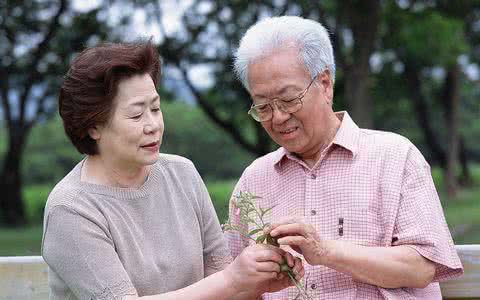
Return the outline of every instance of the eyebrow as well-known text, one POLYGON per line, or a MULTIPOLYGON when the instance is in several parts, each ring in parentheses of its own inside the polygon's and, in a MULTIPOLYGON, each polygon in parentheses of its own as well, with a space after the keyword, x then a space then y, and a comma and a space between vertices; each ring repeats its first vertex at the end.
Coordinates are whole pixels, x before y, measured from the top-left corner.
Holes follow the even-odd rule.
MULTIPOLYGON (((276 94, 281 95, 287 91, 289 89, 293 89, 291 88, 297 89, 298 87, 294 85, 290 84, 291 85, 287 85, 281 88, 276 94)), ((255 94, 254 97, 259 98, 268 98, 263 95, 259 94, 255 94)), ((278 98, 277 96, 276 98, 278 98)))
MULTIPOLYGON (((149 101, 148 100, 146 101, 139 100, 137 101, 132 103, 127 106, 129 107, 134 106, 138 106, 142 107, 146 104, 144 103, 149 101)), ((160 99, 158 98, 160 98, 158 94, 156 95, 155 96, 151 98, 150 103, 154 103, 156 101, 160 99)))

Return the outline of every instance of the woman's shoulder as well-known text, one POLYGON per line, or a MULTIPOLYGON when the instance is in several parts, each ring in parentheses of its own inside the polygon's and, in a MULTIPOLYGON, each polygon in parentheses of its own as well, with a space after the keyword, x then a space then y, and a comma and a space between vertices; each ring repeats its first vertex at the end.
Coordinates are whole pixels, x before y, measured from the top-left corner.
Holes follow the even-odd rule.
POLYGON ((192 165, 193 167, 193 162, 187 158, 182 156, 176 155, 174 154, 160 153, 159 158, 156 164, 159 165, 177 165, 175 164, 181 165, 185 164, 188 165, 192 165))
POLYGON ((183 157, 178 155, 162 153, 159 156, 159 158, 155 164, 156 169, 163 169, 169 172, 178 173, 186 173, 193 174, 197 173, 196 169, 192 161, 185 157, 183 157))
POLYGON ((82 162, 79 162, 69 173, 58 182, 50 192, 47 201, 45 209, 47 212, 49 208, 57 206, 62 206, 73 207, 75 200, 81 195, 82 191, 80 184, 80 178, 79 180, 81 165, 82 162))

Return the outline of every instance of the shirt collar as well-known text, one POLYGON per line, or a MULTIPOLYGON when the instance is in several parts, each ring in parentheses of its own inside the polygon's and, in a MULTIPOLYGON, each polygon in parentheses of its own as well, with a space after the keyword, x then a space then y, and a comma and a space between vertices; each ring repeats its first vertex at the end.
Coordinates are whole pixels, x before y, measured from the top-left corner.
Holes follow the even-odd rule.
POLYGON ((358 153, 358 140, 360 132, 359 128, 351 118, 348 113, 349 112, 344 111, 340 111, 335 113, 337 117, 341 120, 341 124, 334 138, 333 143, 342 147, 350 151, 354 157, 358 153))
MULTIPOLYGON (((336 134, 332 143, 342 147, 351 152, 354 158, 358 151, 358 139, 360 131, 359 127, 354 122, 346 111, 335 112, 335 114, 340 121, 341 119, 341 124, 336 134)), ((280 163, 284 157, 295 160, 297 159, 295 155, 289 152, 285 148, 281 147, 273 152, 273 161, 274 165, 281 167, 280 163)))

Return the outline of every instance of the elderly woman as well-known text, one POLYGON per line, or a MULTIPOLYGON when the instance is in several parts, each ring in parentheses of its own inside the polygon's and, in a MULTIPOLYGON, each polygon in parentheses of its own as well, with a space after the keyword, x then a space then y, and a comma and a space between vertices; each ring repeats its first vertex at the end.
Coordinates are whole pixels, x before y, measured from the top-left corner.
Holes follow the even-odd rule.
POLYGON ((262 293, 280 290, 290 285, 288 277, 280 273, 279 264, 284 257, 300 276, 304 273, 301 262, 277 248, 250 246, 232 262, 205 185, 191 162, 179 156, 159 154, 164 128, 159 96, 156 91, 160 69, 159 57, 153 45, 149 42, 134 44, 107 44, 85 50, 73 61, 61 88, 59 99, 59 109, 66 133, 78 151, 86 155, 56 186, 49 195, 45 211, 42 254, 49 267, 49 282, 52 299, 250 299, 259 297, 262 293))

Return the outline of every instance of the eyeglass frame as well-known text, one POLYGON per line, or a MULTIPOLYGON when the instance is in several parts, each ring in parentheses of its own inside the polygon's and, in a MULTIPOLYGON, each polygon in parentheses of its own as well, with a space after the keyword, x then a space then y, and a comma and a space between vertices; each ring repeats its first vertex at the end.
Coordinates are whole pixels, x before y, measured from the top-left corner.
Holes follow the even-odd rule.
MULTIPOLYGON (((309 89, 318 76, 318 74, 313 77, 311 81, 304 91, 299 94, 299 96, 293 98, 288 100, 278 99, 273 98, 271 101, 264 103, 254 105, 253 103, 247 113, 256 121, 258 122, 264 122, 269 121, 273 118, 273 114, 274 108, 272 104, 279 101, 288 102, 286 103, 291 102, 297 100, 299 100, 301 105, 299 109, 290 113, 294 113, 300 110, 303 106, 303 99, 306 95, 309 89), (252 112, 253 110, 262 105, 269 105, 272 111, 272 115, 268 120, 264 120, 262 121, 259 119, 257 120, 254 116, 252 112)), ((286 113, 288 112, 286 112, 282 110, 282 112, 286 113)), ((281 109, 277 107, 280 111, 281 109)), ((257 115, 258 117, 258 112, 257 115)))

